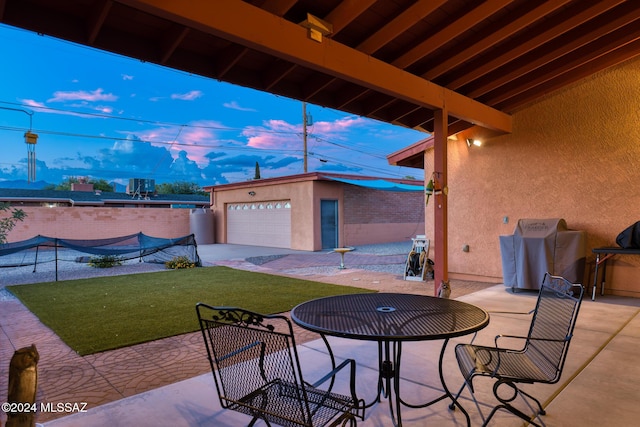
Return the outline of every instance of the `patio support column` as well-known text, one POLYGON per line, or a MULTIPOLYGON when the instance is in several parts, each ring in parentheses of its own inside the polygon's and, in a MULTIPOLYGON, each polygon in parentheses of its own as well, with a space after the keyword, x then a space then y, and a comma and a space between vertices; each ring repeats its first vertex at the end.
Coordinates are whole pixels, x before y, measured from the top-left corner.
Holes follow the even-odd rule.
MULTIPOLYGON (((446 107, 434 111, 434 166, 433 177, 436 191, 433 197, 434 219, 434 259, 434 295, 437 295, 437 291, 439 286, 442 281, 448 281, 448 230, 447 217, 448 213, 447 202, 447 142, 448 116, 446 107)), ((431 176, 425 176, 425 180, 433 179, 431 176)))

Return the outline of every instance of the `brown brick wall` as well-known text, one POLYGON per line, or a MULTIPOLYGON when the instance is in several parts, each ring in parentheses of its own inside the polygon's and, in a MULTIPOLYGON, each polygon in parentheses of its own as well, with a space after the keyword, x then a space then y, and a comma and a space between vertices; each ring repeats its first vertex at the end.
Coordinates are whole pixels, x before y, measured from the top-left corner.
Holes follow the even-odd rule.
POLYGON ((424 209, 423 205, 424 197, 422 192, 402 192, 380 191, 348 185, 344 185, 344 218, 345 224, 371 224, 382 223, 386 224, 409 223, 424 223, 424 209))

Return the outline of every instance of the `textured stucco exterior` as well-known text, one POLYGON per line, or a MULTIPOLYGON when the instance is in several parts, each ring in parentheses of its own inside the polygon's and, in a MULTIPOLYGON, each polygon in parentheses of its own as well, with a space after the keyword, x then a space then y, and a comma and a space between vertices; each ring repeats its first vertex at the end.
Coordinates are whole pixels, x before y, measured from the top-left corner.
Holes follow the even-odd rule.
POLYGON ((319 179, 317 174, 311 173, 295 176, 253 181, 212 187, 212 203, 215 219, 215 234, 217 243, 227 243, 227 206, 231 203, 256 203, 274 200, 291 200, 291 249, 315 251, 322 249, 322 244, 320 208, 322 200, 336 200, 338 204, 338 238, 340 246, 348 246, 404 240, 408 240, 415 234, 422 234, 424 229, 423 220, 423 193, 406 193, 372 190, 338 182, 319 179))
POLYGON ((170 238, 178 237, 190 234, 190 209, 152 208, 116 208, 94 207, 42 207, 26 206, 21 208, 27 215, 24 221, 16 223, 15 227, 8 235, 8 242, 25 240, 38 235, 70 239, 98 239, 122 236, 141 232, 155 237, 170 238))
POLYGON ((314 250, 314 246, 307 243, 313 241, 315 220, 313 210, 313 185, 302 185, 295 183, 285 182, 278 185, 262 185, 262 183, 244 183, 229 187, 222 191, 214 191, 212 195, 212 206, 214 213, 216 243, 227 243, 227 231, 226 227, 228 211, 227 206, 231 203, 256 203, 277 200, 291 200, 291 248, 303 250, 314 250), (250 191, 256 195, 249 195, 250 191))
MULTIPOLYGON (((601 246, 614 246, 617 234, 640 218, 640 60, 635 60, 596 74, 520 110, 513 115, 514 133, 483 141, 483 146, 468 148, 465 141, 450 141, 448 145, 448 188, 449 271, 452 275, 471 276, 497 282, 502 281, 499 235, 512 234, 518 218, 564 218, 570 228, 587 232, 587 269, 584 280, 591 284, 595 258, 590 249, 601 246), (470 252, 462 252, 463 245, 469 245, 470 252)), ((608 287, 618 294, 640 296, 640 257, 624 256, 610 260, 607 275, 608 287)), ((425 155, 425 174, 429 177, 433 169, 433 151, 425 155)), ((433 235, 433 208, 427 211, 427 234, 433 235)))

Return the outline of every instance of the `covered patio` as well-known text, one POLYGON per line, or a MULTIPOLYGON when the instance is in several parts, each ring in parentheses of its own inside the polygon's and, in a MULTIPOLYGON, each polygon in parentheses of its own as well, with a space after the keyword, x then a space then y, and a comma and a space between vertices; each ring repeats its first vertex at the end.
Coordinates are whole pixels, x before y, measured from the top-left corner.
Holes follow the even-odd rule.
MULTIPOLYGON (((509 294, 502 285, 498 237, 511 232, 517 218, 564 218, 572 228, 588 231, 587 249, 612 244, 618 232, 638 220, 640 156, 638 109, 640 61, 640 3, 635 1, 562 0, 558 1, 370 0, 365 1, 249 0, 170 2, 154 0, 89 0, 66 2, 35 0, 0 0, 0 22, 178 69, 403 126, 424 130, 430 137, 389 158, 392 163, 424 168, 425 183, 434 178, 441 193, 426 207, 425 234, 434 240, 436 284, 449 278, 470 279, 499 284, 458 298, 492 311, 530 311, 535 297, 526 293, 509 294), (472 137, 485 140, 482 148, 466 144, 472 137)), ((636 400, 640 387, 636 350, 640 340, 639 299, 623 297, 640 295, 639 260, 620 258, 608 271, 609 294, 592 302, 585 298, 563 376, 556 386, 533 386, 548 410, 542 421, 550 426, 635 425, 640 414, 636 400)), ((178 426, 210 425, 237 426, 250 420, 220 409, 209 373, 93 408, 87 412, 46 422, 47 426, 172 424, 178 426)), ((403 394, 425 400, 433 391, 440 341, 405 346, 403 394)), ((374 389, 376 357, 369 343, 338 340, 332 342, 339 357, 356 357, 360 393, 374 389)), ((441 403, 427 410, 405 410, 403 416, 407 425, 464 425, 464 418, 441 403)), ((488 328, 480 332, 478 342, 490 343, 497 332, 526 332, 529 318, 495 313, 488 328)), ((322 356, 317 339, 301 344, 301 356, 311 377, 322 356)), ((372 409, 362 426, 389 426, 389 415, 386 401, 372 409)), ((454 390, 462 380, 450 353, 445 364, 446 380, 454 390)), ((523 424, 510 415, 500 414, 493 425, 516 426, 523 424)), ((465 399, 474 426, 480 423, 478 411, 465 399)), ((593 257, 587 261, 586 285, 590 285, 593 257)), ((489 388, 480 390, 482 404, 489 400, 489 388)))
MULTIPOLYGON (((635 349, 640 343, 640 302, 636 299, 608 296, 595 302, 584 299, 562 378, 557 385, 535 385, 524 389, 541 400, 548 414, 536 420, 550 426, 612 425, 634 426, 640 413, 634 399, 640 391, 640 373, 635 358, 635 349)), ((204 426, 209 425, 234 427, 249 423, 250 417, 221 409, 211 374, 208 373, 90 409, 87 413, 75 414, 44 423, 47 427, 142 425, 204 426)), ((442 341, 405 343, 403 356, 401 392, 410 403, 420 403, 431 399, 442 393, 437 376, 437 361, 442 341)), ((377 378, 377 352, 375 343, 334 338, 329 340, 339 359, 350 357, 357 361, 357 391, 368 401, 374 397, 377 378)), ((501 284, 457 298, 493 312, 507 311, 524 312, 531 310, 535 302, 535 294, 523 292, 511 294, 501 284)), ((466 420, 460 411, 450 411, 446 400, 426 409, 402 408, 403 425, 413 426, 432 425, 466 426, 466 420)), ((526 334, 530 318, 526 315, 494 313, 489 326, 478 334, 476 343, 491 344, 497 333, 526 334)), ((305 375, 311 380, 327 370, 328 356, 322 340, 316 339, 298 345, 305 375)), ((469 342, 471 337, 463 337, 449 343, 444 365, 445 380, 451 389, 457 389, 462 381, 452 350, 454 343, 469 342)), ((387 400, 381 402, 368 410, 365 421, 358 425, 386 427, 392 425, 387 400)), ((485 416, 496 402, 491 393, 491 381, 476 381, 476 392, 485 416)), ((492 420, 491 426, 521 426, 519 419, 501 410, 492 420)), ((465 390, 461 403, 470 414, 473 426, 483 423, 478 411, 465 390)), ((527 408, 521 400, 516 406, 527 408)))
MULTIPOLYGON (((519 218, 564 218, 570 227, 588 232, 587 250, 612 244, 617 234, 638 219, 635 208, 640 200, 637 189, 640 153, 640 122, 636 118, 640 88, 637 83, 640 48, 640 4, 634 1, 580 0, 533 2, 526 0, 492 0, 483 2, 414 0, 319 1, 311 0, 246 0, 171 2, 152 0, 81 0, 67 3, 38 0, 5 0, 0 3, 0 23, 204 76, 377 120, 424 131, 427 138, 388 158, 394 164, 424 168, 425 183, 434 178, 441 192, 426 208, 425 234, 433 240, 436 283, 451 277, 501 282, 498 235, 510 233, 519 218), (467 139, 482 139, 483 147, 467 145, 467 139)), ((608 281, 611 293, 636 297, 640 289, 637 257, 621 257, 610 264, 608 281)), ((592 255, 586 267, 593 270, 592 255)))

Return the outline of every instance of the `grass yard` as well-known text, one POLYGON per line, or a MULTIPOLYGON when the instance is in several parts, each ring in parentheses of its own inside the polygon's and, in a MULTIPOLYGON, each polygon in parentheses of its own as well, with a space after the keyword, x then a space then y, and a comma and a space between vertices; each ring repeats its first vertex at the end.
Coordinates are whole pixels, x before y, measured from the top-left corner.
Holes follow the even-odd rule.
POLYGON ((66 343, 80 355, 85 355, 199 330, 195 309, 197 301, 213 305, 238 306, 266 314, 286 312, 301 302, 325 296, 353 293, 371 292, 369 290, 221 267, 203 267, 192 269, 187 269, 24 285, 8 286, 8 290, 21 300, 43 323, 49 327, 66 343))

